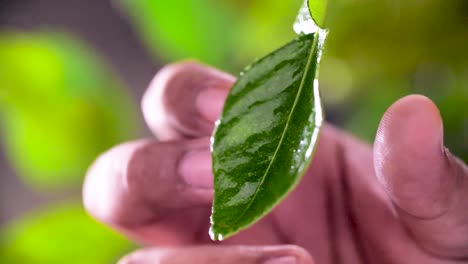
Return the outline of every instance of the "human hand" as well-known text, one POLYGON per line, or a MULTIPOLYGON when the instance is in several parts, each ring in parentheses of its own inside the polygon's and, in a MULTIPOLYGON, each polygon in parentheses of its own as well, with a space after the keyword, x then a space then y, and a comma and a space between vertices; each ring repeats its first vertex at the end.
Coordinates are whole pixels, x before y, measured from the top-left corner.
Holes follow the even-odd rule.
POLYGON ((148 248, 131 254, 122 259, 120 263, 161 263, 168 264, 191 263, 236 263, 301 264, 362 263, 417 264, 468 263, 468 170, 465 164, 450 154, 443 146, 442 122, 437 108, 428 98, 414 95, 399 100, 388 109, 381 121, 373 148, 330 125, 324 125, 314 160, 298 187, 273 211, 254 226, 223 242, 212 242, 208 236, 209 220, 213 195, 213 180, 209 147, 209 137, 234 78, 210 68, 191 62, 166 66, 155 78, 143 99, 142 108, 147 123, 158 139, 150 138, 123 144, 112 149, 98 158, 89 171, 84 185, 83 196, 85 206, 91 215, 135 240, 146 244, 148 248))

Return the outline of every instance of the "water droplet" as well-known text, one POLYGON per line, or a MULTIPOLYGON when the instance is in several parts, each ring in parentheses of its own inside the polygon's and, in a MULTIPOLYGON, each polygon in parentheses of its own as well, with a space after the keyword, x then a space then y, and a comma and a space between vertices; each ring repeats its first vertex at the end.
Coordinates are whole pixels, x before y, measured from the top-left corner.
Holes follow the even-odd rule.
POLYGON ((210 152, 213 152, 214 139, 213 135, 211 138, 210 136, 210 152))
POLYGON ((316 25, 312 18, 308 7, 307 0, 305 0, 303 5, 300 9, 295 22, 293 26, 294 31, 298 34, 308 34, 317 32, 320 28, 316 25))
POLYGON ((224 239, 223 235, 219 234, 217 234, 214 232, 212 226, 209 230, 209 234, 210 238, 214 241, 222 241, 224 239))
POLYGON ((216 239, 215 234, 212 227, 210 228, 209 229, 209 234, 210 238, 214 241, 216 239))

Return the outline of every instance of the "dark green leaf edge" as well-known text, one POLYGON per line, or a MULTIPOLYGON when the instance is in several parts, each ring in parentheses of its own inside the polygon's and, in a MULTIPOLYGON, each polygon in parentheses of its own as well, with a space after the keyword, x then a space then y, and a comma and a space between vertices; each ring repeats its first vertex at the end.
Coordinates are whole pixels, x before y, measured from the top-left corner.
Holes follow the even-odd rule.
MULTIPOLYGON (((293 113, 298 101, 299 96, 302 91, 304 82, 311 64, 314 60, 317 65, 314 74, 315 80, 314 95, 317 109, 319 110, 322 115, 321 120, 315 120, 316 126, 315 130, 313 134, 317 133, 317 136, 314 142, 311 142, 312 147, 312 151, 310 156, 306 162, 305 168, 284 194, 280 196, 280 198, 269 207, 259 214, 257 218, 252 221, 248 224, 238 226, 238 227, 223 234, 214 230, 213 215, 216 202, 216 197, 213 202, 212 215, 210 219, 211 225, 209 232, 211 239, 221 241, 226 239, 255 224, 267 214, 283 200, 298 184, 305 173, 315 153, 317 142, 319 138, 324 117, 319 93, 318 84, 319 66, 323 51, 323 49, 328 31, 326 30, 319 30, 316 32, 308 35, 314 34, 309 57, 306 64, 305 74, 301 82, 301 86, 298 91, 291 114, 293 113)), ((280 145, 281 145, 288 125, 286 125, 277 148, 270 164, 274 161, 276 155, 280 145)), ((264 58, 268 57, 272 54, 276 53, 277 51, 290 45, 305 35, 299 37, 280 48, 263 57, 264 58)), ((258 186, 253 197, 242 214, 239 217, 240 220, 255 199, 256 194, 258 193, 259 188, 258 186)), ((263 59, 261 59, 244 68, 246 72, 253 67, 263 59)), ((213 138, 216 134, 219 123, 218 121, 213 133, 213 138)), ((265 179, 265 177, 263 177, 259 186, 261 186, 265 179)), ((214 140, 212 137, 211 143, 213 144, 214 140)), ((289 119, 291 115, 287 118, 289 119)))

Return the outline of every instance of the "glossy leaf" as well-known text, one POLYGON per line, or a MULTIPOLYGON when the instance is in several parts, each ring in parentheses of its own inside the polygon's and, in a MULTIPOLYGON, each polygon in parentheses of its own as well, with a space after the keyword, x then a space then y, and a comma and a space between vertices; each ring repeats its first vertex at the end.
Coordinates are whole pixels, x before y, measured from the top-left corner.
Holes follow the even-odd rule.
POLYGON ((315 147, 323 118, 317 83, 318 65, 326 32, 303 35, 251 65, 241 76, 233 87, 225 103, 222 115, 214 134, 212 147, 213 169, 215 176, 215 194, 212 218, 211 234, 213 239, 222 240, 249 226, 266 214, 296 185, 307 168, 312 157, 312 153, 315 147))
POLYGON ((309 8, 312 18, 315 22, 320 28, 324 28, 325 26, 325 22, 326 14, 327 10, 328 0, 307 0, 309 8))

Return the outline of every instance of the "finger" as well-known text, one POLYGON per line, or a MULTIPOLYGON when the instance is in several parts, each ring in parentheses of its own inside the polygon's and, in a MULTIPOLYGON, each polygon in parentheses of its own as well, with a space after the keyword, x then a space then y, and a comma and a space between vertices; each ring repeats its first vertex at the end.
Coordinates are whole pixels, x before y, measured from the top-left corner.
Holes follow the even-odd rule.
POLYGON ((247 247, 243 246, 227 247, 204 246, 202 247, 195 247, 176 249, 147 249, 134 252, 121 260, 118 264, 184 264, 188 263, 205 264, 236 264, 240 263, 245 264, 313 264, 311 256, 304 250, 295 246, 280 246, 258 247, 247 247))
POLYGON ((442 121, 437 107, 426 97, 414 95, 406 97, 398 101, 388 109, 381 122, 377 135, 374 148, 374 159, 376 174, 395 204, 402 220, 416 241, 428 251, 439 256, 458 258, 468 257, 468 171, 466 165, 446 151, 443 146, 442 121))
POLYGON ((167 244, 178 244, 193 243, 202 230, 203 234, 207 236, 210 209, 213 193, 213 177, 211 173, 211 161, 209 149, 209 138, 194 140, 188 140, 177 142, 157 142, 153 140, 145 140, 123 144, 112 149, 98 158, 88 172, 86 178, 83 191, 84 205, 91 215, 103 222, 112 226, 128 234, 133 238, 143 242, 156 243, 163 241, 167 244))
POLYGON ((211 135, 213 128, 215 122, 219 116, 229 89, 235 81, 234 77, 209 67, 193 62, 182 62, 184 63, 173 64, 165 67, 155 76, 142 100, 142 112, 149 127, 160 140, 164 140, 175 139, 185 137, 198 137, 211 135))
MULTIPOLYGON (((123 144, 112 149, 97 159, 87 173, 83 191, 84 204, 89 213, 99 220, 123 232, 132 239, 154 245, 182 245, 203 243, 209 241, 208 231, 213 193, 213 176, 211 170, 211 158, 209 150, 209 138, 197 140, 183 140, 176 142, 158 142, 154 140, 145 140, 123 144)), ((247 243, 254 243, 280 241, 280 237, 271 225, 270 219, 266 219, 251 228, 246 236, 239 235, 238 242, 247 243)), ((319 146, 317 153, 319 160, 326 161, 334 153, 329 151, 338 135, 326 125, 322 132, 322 139, 331 142, 319 146)), ((324 175, 328 174, 329 169, 318 170, 324 175)), ((303 196, 300 190, 294 197, 303 196)), ((327 162, 319 166, 331 166, 327 162)), ((302 233, 302 229, 297 232, 302 233)))

